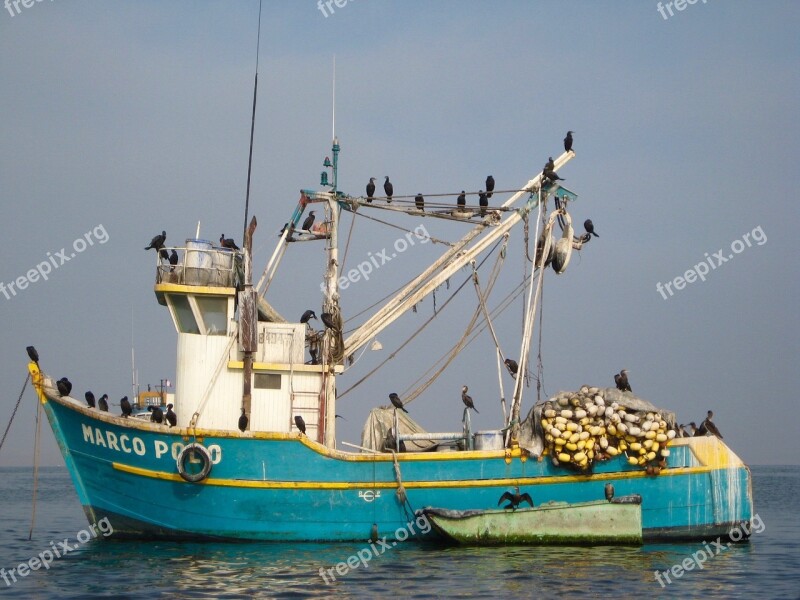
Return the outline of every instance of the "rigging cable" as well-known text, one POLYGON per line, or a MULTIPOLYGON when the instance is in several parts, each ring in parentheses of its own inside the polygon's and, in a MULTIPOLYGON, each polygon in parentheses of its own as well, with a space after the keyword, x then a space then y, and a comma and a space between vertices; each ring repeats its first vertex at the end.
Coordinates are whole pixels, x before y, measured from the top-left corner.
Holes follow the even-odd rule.
POLYGON ((30 373, 28 373, 21 392, 15 406, 13 410, 8 424, 3 435, 2 440, 0 440, 0 448, 1 450, 5 441, 23 396, 28 383, 30 380, 30 373))

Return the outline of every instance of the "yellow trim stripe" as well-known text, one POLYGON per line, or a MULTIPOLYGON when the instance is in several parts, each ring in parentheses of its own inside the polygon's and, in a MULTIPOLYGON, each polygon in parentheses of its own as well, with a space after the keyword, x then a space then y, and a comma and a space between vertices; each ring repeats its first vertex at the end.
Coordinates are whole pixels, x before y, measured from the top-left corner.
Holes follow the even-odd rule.
MULTIPOLYGON (((321 373, 327 368, 322 365, 316 365, 296 364, 292 365, 284 363, 273 363, 253 362, 253 370, 308 372, 316 372, 321 373)), ((243 361, 236 361, 230 360, 226 366, 230 369, 241 370, 245 367, 243 361)), ((341 365, 335 365, 334 369, 336 373, 341 373, 345 368, 341 365)))
POLYGON ((155 285, 154 290, 157 294, 162 293, 178 293, 195 294, 218 295, 223 295, 232 296, 236 294, 236 289, 232 287, 224 287, 202 286, 186 285, 178 284, 163 283, 155 285))
MULTIPOLYGON (((505 478, 487 480, 483 479, 432 481, 403 481, 403 486, 408 489, 498 487, 542 485, 641 478, 647 476, 645 471, 639 472, 620 472, 580 476, 574 475, 564 476, 505 478)), ((346 490, 351 489, 394 489, 398 487, 397 482, 322 482, 300 481, 265 481, 209 478, 199 483, 206 485, 224 487, 270 489, 346 490)), ((150 470, 114 462, 112 467, 116 470, 144 477, 180 482, 184 481, 178 474, 150 470)), ((678 476, 711 472, 711 467, 688 467, 663 470, 659 476, 678 476)))

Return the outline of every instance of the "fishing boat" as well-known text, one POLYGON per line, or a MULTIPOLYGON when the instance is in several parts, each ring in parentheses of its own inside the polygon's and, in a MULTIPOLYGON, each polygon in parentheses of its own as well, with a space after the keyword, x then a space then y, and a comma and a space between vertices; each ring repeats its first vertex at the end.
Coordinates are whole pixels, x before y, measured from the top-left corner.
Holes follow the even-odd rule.
POLYGON ((458 511, 428 507, 421 511, 439 533, 447 539, 463 545, 495 545, 514 544, 537 545, 642 545, 642 533, 641 498, 637 495, 626 498, 615 498, 616 502, 603 500, 575 503, 557 502, 553 501, 531 508, 458 511))
MULTIPOLYGON (((321 189, 303 191, 257 284, 252 274, 252 243, 258 223, 249 221, 242 250, 193 238, 175 248, 181 259, 173 265, 156 258, 155 299, 167 309, 178 336, 173 400, 178 426, 123 417, 87 406, 78 393, 64 393, 35 357, 27 366, 89 522, 108 518, 116 537, 293 541, 352 541, 403 536, 417 509, 432 505, 449 511, 494 509, 500 491, 514 485, 534 490, 537 502, 587 503, 599 497, 610 481, 621 495, 640 494, 643 540, 712 539, 753 518, 750 469, 717 437, 669 438, 655 458, 626 449, 615 456, 587 446, 589 440, 577 439, 573 454, 557 449, 551 432, 541 430, 544 417, 532 410, 521 418, 525 381, 544 272, 564 273, 572 250, 586 244, 586 237, 574 235, 569 211, 578 196, 541 172, 515 190, 496 190, 493 203, 453 202, 454 196, 426 206, 425 217, 461 222, 468 233, 450 243, 440 257, 361 322, 347 321, 347 308, 340 305, 339 216, 374 211, 399 219, 421 214, 414 200, 395 197, 393 203, 342 192, 337 185, 339 143, 334 137, 331 162, 326 157, 321 189), (523 283, 525 318, 509 409, 491 436, 471 432, 468 409, 461 432, 428 433, 397 409, 378 409, 369 417, 371 434, 356 447, 336 445, 337 382, 348 381, 348 357, 375 341, 378 334, 463 268, 479 269, 479 257, 491 255, 501 263, 510 234, 529 224, 539 245, 523 283), (269 288, 286 250, 299 243, 324 245, 323 329, 314 330, 309 322, 287 322, 269 303, 269 288), (301 221, 310 209, 317 209, 317 224, 304 229, 301 221)), ((490 277, 485 288, 479 288, 478 314, 490 325, 490 277)), ((572 149, 560 155, 552 166, 559 171, 576 155, 572 149)), ((490 351, 497 356, 498 376, 507 377, 498 346, 490 351)), ((675 425, 665 419, 661 435, 675 425)), ((413 539, 436 539, 434 531, 413 539)), ((413 393, 424 401, 424 386, 413 393)), ((665 417, 650 407, 648 416, 665 417)), ((589 396, 603 396, 597 387, 589 396)))

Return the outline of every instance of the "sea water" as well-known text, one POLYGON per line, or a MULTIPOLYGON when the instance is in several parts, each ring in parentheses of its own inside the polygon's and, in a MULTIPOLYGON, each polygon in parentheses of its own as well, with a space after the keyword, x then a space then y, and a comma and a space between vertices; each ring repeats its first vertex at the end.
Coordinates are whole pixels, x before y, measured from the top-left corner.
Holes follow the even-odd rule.
POLYGON ((28 540, 32 513, 32 469, 0 468, 0 598, 327 598, 447 598, 451 597, 526 598, 602 597, 609 598, 675 597, 687 598, 800 598, 800 515, 800 467, 757 466, 752 468, 756 520, 749 543, 716 545, 711 541, 675 544, 648 544, 641 547, 520 547, 474 548, 419 546, 409 542, 372 552, 369 559, 349 562, 357 566, 344 568, 351 557, 366 556, 367 540, 360 544, 208 543, 137 542, 114 540, 113 523, 98 523, 92 529, 79 504, 66 468, 40 469, 34 535, 28 540))

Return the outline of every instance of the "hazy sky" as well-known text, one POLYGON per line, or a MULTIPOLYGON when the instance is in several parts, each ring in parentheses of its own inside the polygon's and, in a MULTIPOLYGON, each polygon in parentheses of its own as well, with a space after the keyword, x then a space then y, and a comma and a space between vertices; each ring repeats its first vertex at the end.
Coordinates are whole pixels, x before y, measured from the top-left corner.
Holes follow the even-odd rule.
MULTIPOLYGON (((316 187, 331 141, 331 63, 337 55, 336 131, 341 143, 340 189, 360 196, 369 177, 391 176, 397 195, 477 190, 491 172, 499 189, 518 188, 537 173, 549 155, 560 155, 565 131, 575 130, 576 158, 559 173, 580 197, 571 210, 576 224, 591 216, 599 234, 561 276, 545 275, 542 353, 546 394, 590 384, 613 385, 612 374, 627 367, 634 393, 677 413, 680 422, 700 421, 710 407, 726 442, 749 464, 796 464, 798 327, 797 209, 800 87, 800 3, 699 1, 671 14, 650 0, 521 2, 352 0, 322 12, 314 0, 264 1, 251 208, 257 219, 255 270, 262 269, 303 188, 316 187), (674 279, 713 263, 701 279, 676 287, 674 279)), ((117 400, 131 391, 131 350, 134 346, 141 384, 175 378, 176 335, 167 311, 153 296, 154 256, 141 250, 163 228, 170 243, 181 244, 201 221, 201 237, 216 240, 222 232, 241 241, 250 126, 258 2, 56 1, 0 9, 0 232, 3 242, 0 281, 7 286, 62 250, 83 249, 42 279, 0 297, 2 394, 0 424, 4 429, 26 376, 26 345, 36 345, 47 374, 70 377, 79 398, 87 388, 117 400)), ((339 401, 339 440, 358 443, 364 418, 393 391, 402 394, 462 333, 477 300, 470 283, 425 331, 379 373, 339 401)), ((493 343, 485 331, 408 410, 429 431, 460 430, 460 385, 467 384, 480 412, 472 421, 477 430, 501 426, 493 343)), ((321 305, 322 242, 291 246, 268 299, 288 319, 321 305)), ((344 317, 352 317, 443 253, 442 245, 417 245, 342 293, 344 317)), ((367 351, 338 382, 340 394, 394 350, 434 311, 430 297, 379 337, 383 351, 367 351)), ((29 386, 0 458, 0 466, 32 463, 35 399, 29 386)), ((347 258, 348 269, 391 246, 403 232, 358 218, 347 258)), ((520 282, 523 269, 522 230, 517 228, 489 306, 494 306, 520 282)), ((496 323, 504 352, 518 356, 523 308, 519 299, 496 323)), ((467 231, 463 224, 408 217, 393 221, 452 241, 467 231)), ((49 428, 45 426, 43 464, 63 464, 49 428)), ((438 307, 470 273, 464 269, 436 294, 438 307)), ((526 414, 537 392, 529 388, 522 411, 526 414)))

